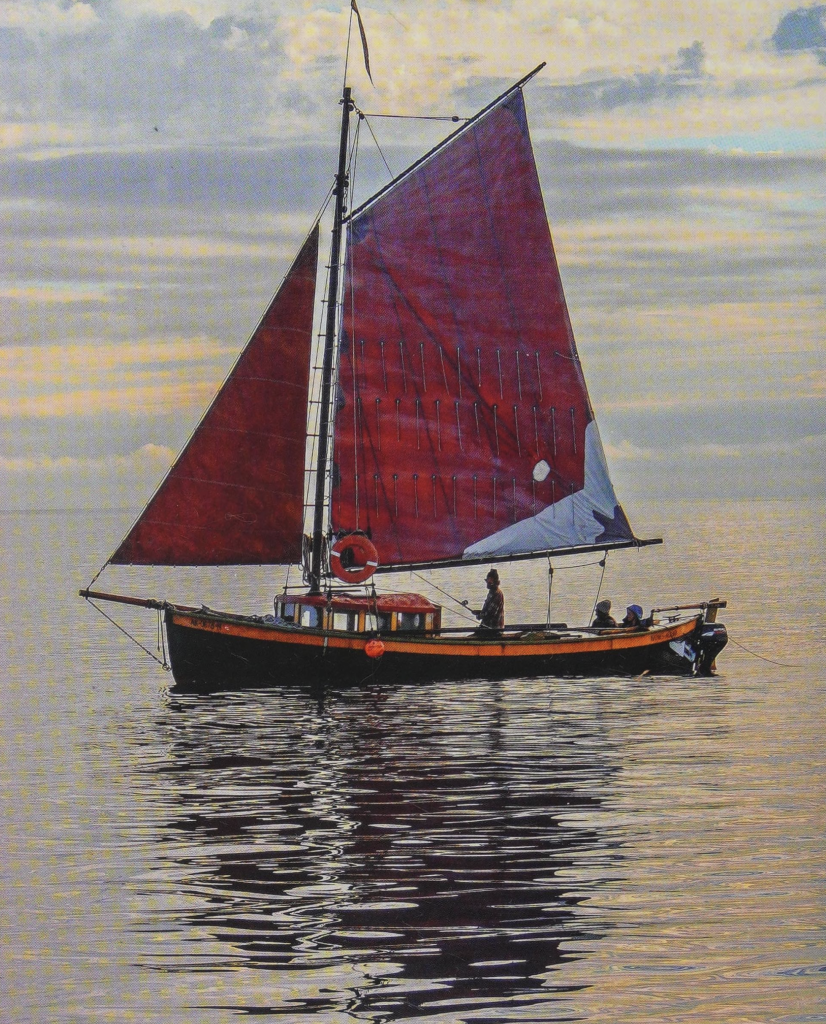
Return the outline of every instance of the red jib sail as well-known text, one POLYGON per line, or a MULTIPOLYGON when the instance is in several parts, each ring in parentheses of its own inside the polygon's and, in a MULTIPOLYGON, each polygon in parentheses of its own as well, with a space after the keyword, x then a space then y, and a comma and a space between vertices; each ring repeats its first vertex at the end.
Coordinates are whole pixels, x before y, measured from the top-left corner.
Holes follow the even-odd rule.
POLYGON ((335 531, 368 531, 384 565, 498 556, 633 539, 633 533, 614 496, 572 334, 528 132, 522 93, 518 88, 355 213, 349 224, 331 512, 335 531))
POLYGON ((303 519, 304 465, 310 353, 318 253, 318 226, 314 227, 271 304, 223 386, 163 483, 110 561, 116 564, 178 565, 277 564, 300 560, 303 519))

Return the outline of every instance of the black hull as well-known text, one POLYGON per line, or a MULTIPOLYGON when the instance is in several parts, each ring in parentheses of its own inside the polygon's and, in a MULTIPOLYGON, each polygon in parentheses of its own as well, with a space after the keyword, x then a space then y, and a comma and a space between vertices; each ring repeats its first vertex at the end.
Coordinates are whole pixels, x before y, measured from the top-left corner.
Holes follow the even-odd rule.
MULTIPOLYGON (((438 653, 436 643, 416 645, 408 643, 395 651, 389 641, 381 658, 369 658, 364 651, 368 636, 347 647, 293 641, 283 635, 243 636, 231 619, 204 629, 190 614, 188 623, 167 610, 166 625, 170 661, 175 682, 180 689, 198 691, 272 685, 332 684, 343 686, 375 681, 391 684, 446 680, 551 677, 632 676, 644 674, 708 674, 713 666, 713 653, 703 666, 701 657, 691 660, 676 653, 672 644, 673 631, 665 631, 662 640, 607 650, 588 649, 588 641, 578 643, 579 650, 557 651, 558 643, 541 643, 539 653, 527 653, 524 642, 487 642, 492 656, 479 656, 480 642, 473 638, 451 641, 451 653, 438 653)), ((701 625, 693 622, 681 635, 691 640, 698 636, 701 625)))

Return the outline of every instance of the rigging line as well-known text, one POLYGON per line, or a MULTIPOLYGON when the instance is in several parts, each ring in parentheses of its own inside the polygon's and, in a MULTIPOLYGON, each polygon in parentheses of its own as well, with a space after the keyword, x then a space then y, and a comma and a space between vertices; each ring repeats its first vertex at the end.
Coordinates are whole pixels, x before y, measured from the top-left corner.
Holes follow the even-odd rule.
POLYGON ((167 671, 171 671, 171 667, 165 661, 161 661, 155 654, 142 644, 123 627, 118 623, 91 600, 88 602, 105 618, 120 631, 131 640, 142 650, 147 654, 167 671))
MULTIPOLYGON (((305 483, 304 506, 305 511, 312 506, 310 499, 314 484, 317 444, 320 426, 320 403, 309 401, 308 406, 308 414, 307 429, 312 441, 310 448, 310 462, 305 467, 305 483), (315 405, 312 424, 309 418, 310 408, 315 405)), ((312 364, 312 377, 310 390, 312 394, 319 394, 319 376, 322 370, 322 362, 319 358, 318 339, 323 335, 319 331, 315 335, 316 341, 312 364)), ((325 198, 316 216, 314 224, 319 223, 335 193, 335 180, 330 185, 325 198)), ((324 293, 326 296, 331 268, 327 265, 324 283, 324 293)))
POLYGON ((346 85, 347 74, 349 63, 350 44, 351 40, 353 15, 353 9, 351 4, 349 17, 344 70, 342 88, 342 94, 346 85))
POLYGON ((602 571, 593 604, 591 616, 591 622, 594 619, 596 608, 604 579, 608 555, 608 552, 606 551, 603 558, 597 564, 601 565, 602 571))
POLYGON ((359 111, 360 117, 360 122, 363 118, 368 128, 387 171, 392 180, 394 173, 390 167, 388 162, 384 154, 369 120, 366 115, 359 111))
MULTIPOLYGON (((414 571, 411 574, 446 597, 451 600, 464 610, 468 610, 468 605, 467 601, 461 601, 437 585, 429 579, 414 571)), ((469 619, 468 621, 474 621, 469 619)))
POLYGON ((163 664, 168 666, 167 652, 165 642, 165 635, 163 625, 162 609, 159 608, 157 613, 158 617, 158 629, 160 640, 160 648, 163 658, 163 664))
POLYGON ((87 590, 90 590, 104 571, 109 565, 108 559, 99 569, 87 587, 87 590))
MULTIPOLYGON (((350 144, 350 150, 348 158, 347 171, 348 179, 350 176, 352 167, 355 174, 355 166, 357 162, 359 137, 360 135, 361 119, 358 119, 352 135, 352 140, 350 144)), ((351 196, 353 191, 352 182, 349 182, 349 191, 351 196)))
POLYGON ((601 560, 585 563, 579 563, 575 565, 561 565, 554 571, 565 571, 571 569, 576 569, 593 566, 594 565, 604 565, 602 558, 601 560))
POLYGON ((393 119, 436 121, 448 121, 456 123, 460 121, 467 121, 472 118, 468 116, 452 115, 408 115, 381 113, 374 112, 370 113, 359 111, 366 117, 393 119))
POLYGON ((554 569, 550 555, 548 558, 548 595, 546 621, 546 628, 550 629, 551 615, 551 604, 554 569))
POLYGON ((760 660, 779 667, 796 668, 806 667, 805 665, 797 664, 791 664, 778 662, 760 655, 741 644, 729 635, 727 639, 746 653, 760 660))
POLYGON ((322 203, 321 206, 316 214, 313 224, 314 225, 320 221, 328 206, 334 194, 335 186, 333 182, 329 188, 325 198, 322 203))
MULTIPOLYGON (((359 454, 359 437, 364 428, 359 416, 361 409, 359 387, 357 345, 355 322, 355 284, 353 272, 353 258, 352 247, 349 243, 350 237, 350 227, 348 223, 344 258, 345 270, 338 336, 339 340, 339 353, 344 332, 345 303, 347 299, 347 282, 349 278, 350 294, 351 339, 350 344, 353 379, 353 449, 355 522, 356 530, 360 528, 359 454)), ((354 194, 357 166, 361 119, 358 119, 354 133, 348 170, 350 178, 350 196, 354 194)), ((341 364, 339 355, 337 376, 340 380, 340 370, 341 364)), ((361 373, 365 373, 364 362, 362 358, 361 373)), ((332 433, 334 446, 335 428, 332 433)))
MULTIPOLYGON (((304 525, 306 525, 306 510, 312 506, 310 499, 314 489, 316 459, 320 422, 320 402, 316 401, 314 404, 310 403, 308 410, 307 429, 311 432, 310 457, 309 463, 305 465, 305 490, 304 497, 305 519, 304 525), (310 412, 311 408, 313 419, 311 423, 310 419, 310 412)), ((320 332, 316 336, 316 349, 313 361, 311 389, 312 393, 319 395, 319 377, 322 369, 319 364, 318 355, 320 332)), ((324 291, 326 293, 331 268, 326 268, 324 291)), ((334 187, 331 186, 328 202, 334 187)))
MULTIPOLYGON (((332 496, 334 469, 333 459, 331 455, 335 447, 335 420, 338 412, 335 397, 340 377, 340 353, 343 324, 344 304, 346 297, 346 281, 342 280, 338 293, 335 297, 336 307, 335 346, 332 370, 332 385, 331 390, 332 412, 327 443, 327 454, 325 478, 326 531, 332 533, 332 496)), ((357 166, 358 144, 361 123, 357 122, 351 141, 346 170, 346 181, 340 186, 346 189, 349 184, 349 196, 353 195, 353 188, 350 182, 351 175, 354 181, 357 166)), ((346 267, 347 260, 351 258, 349 245, 345 245, 340 263, 346 267)), ((322 411, 320 401, 316 414, 317 430, 320 425, 322 411)), ((327 283, 333 267, 329 265, 328 270, 327 283)), ((317 437, 313 445, 313 450, 317 451, 317 437)), ((352 26, 352 6, 350 21, 352 26)))

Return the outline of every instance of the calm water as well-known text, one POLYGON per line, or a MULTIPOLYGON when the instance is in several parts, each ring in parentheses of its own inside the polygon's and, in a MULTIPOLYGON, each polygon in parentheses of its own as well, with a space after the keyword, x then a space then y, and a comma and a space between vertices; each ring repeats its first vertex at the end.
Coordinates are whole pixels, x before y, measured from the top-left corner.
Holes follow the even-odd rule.
MULTIPOLYGON (((130 524, 130 514, 20 514, 0 516, 5 561, 3 602, 2 957, 4 1019, 42 1024, 83 1021, 223 1022, 250 1015, 335 1024, 358 1021, 497 1022, 826 1022, 826 670, 826 588, 820 507, 768 501, 628 510, 667 536, 667 547, 611 556, 603 589, 617 604, 727 596, 731 640, 715 679, 472 682, 393 690, 371 685, 319 697, 301 688, 189 697, 169 692, 170 676, 75 595, 130 524)), ((273 580, 226 571, 217 584, 191 576, 104 577, 100 584, 221 606, 220 589, 234 591, 233 606, 266 611, 273 580)), ((562 568, 554 575, 553 617, 578 621, 592 604, 600 567, 562 568)), ((546 615, 545 569, 524 567, 503 576, 512 616, 546 615)), ((114 612, 153 651, 157 641, 152 613, 114 612)), ((460 597, 477 598, 484 585, 444 575, 437 582, 460 597)))

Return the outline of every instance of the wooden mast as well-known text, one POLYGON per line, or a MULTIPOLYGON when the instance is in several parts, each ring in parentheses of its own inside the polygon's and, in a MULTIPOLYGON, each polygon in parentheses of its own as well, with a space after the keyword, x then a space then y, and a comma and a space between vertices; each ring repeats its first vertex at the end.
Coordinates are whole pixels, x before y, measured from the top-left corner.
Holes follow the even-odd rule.
POLYGON ((325 343, 322 367, 322 381, 316 474, 310 579, 310 593, 321 593, 322 555, 324 541, 324 520, 331 408, 331 394, 335 352, 342 231, 348 180, 346 172, 347 147, 349 131, 349 116, 352 106, 350 86, 343 89, 339 158, 334 191, 336 197, 330 259, 329 285, 327 299, 325 343))

